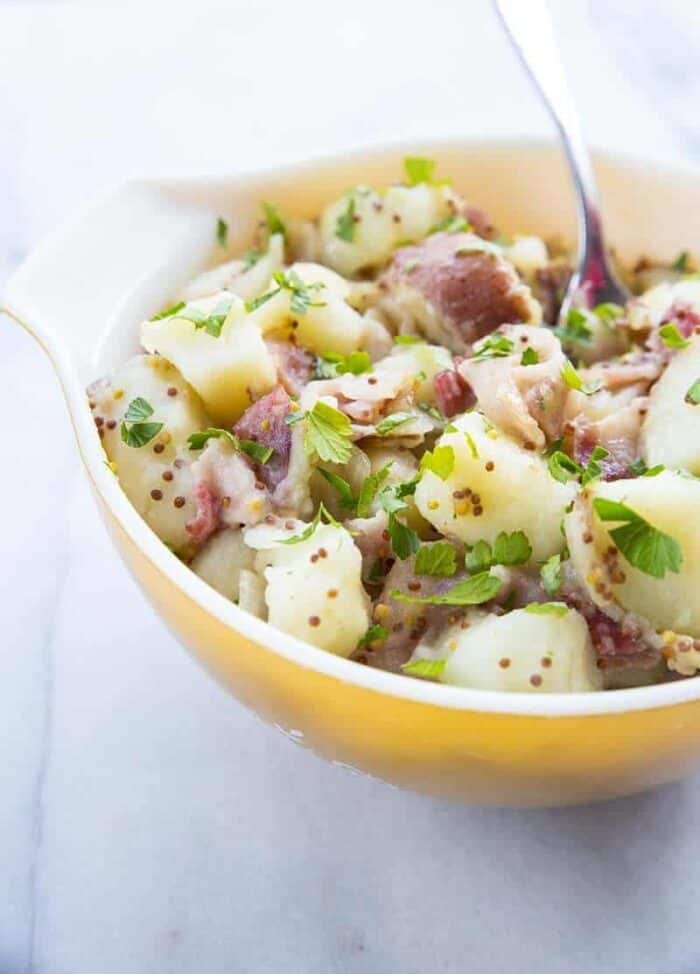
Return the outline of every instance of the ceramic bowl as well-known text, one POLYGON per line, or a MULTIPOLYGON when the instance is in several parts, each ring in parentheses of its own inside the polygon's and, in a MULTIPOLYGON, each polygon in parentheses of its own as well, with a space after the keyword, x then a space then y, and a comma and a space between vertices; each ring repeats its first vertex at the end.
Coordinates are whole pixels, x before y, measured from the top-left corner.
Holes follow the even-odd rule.
MULTIPOLYGON (((338 763, 400 786, 474 803, 523 806, 571 803, 623 795, 681 777, 700 764, 700 680, 595 694, 509 694, 441 686, 379 671, 330 655, 275 630, 219 595, 173 556, 134 510, 107 466, 84 391, 86 385, 137 350, 138 322, 167 304, 176 289, 201 269, 225 256, 214 242, 217 216, 228 220, 230 254, 250 245, 262 198, 275 201, 284 213, 301 217, 316 214, 323 204, 357 182, 381 185, 400 178, 402 157, 408 153, 430 155, 468 198, 485 207, 500 228, 574 239, 574 201, 559 150, 552 144, 512 141, 462 141, 386 148, 245 176, 130 182, 91 207, 45 241, 7 282, 3 307, 37 339, 52 360, 62 386, 79 449, 100 510, 118 551, 166 624, 238 700, 301 744, 338 763)), ((649 165, 643 161, 599 156, 596 160, 610 240, 622 258, 631 262, 642 253, 668 259, 683 249, 700 252, 700 175, 693 170, 649 165)))

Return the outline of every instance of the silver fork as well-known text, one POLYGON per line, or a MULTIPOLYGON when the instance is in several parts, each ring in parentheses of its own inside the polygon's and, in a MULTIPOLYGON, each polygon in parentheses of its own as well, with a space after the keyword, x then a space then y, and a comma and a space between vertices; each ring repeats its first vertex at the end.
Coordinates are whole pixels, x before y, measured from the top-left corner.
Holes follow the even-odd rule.
POLYGON ((584 139, 578 116, 561 63, 550 17, 545 0, 494 0, 494 4, 509 37, 527 72, 542 98, 559 131, 568 161, 577 199, 578 227, 578 263, 567 288, 559 314, 559 324, 564 324, 575 298, 580 304, 582 299, 590 307, 605 302, 624 304, 631 294, 617 277, 610 263, 604 240, 600 211, 599 195, 589 152, 584 139))

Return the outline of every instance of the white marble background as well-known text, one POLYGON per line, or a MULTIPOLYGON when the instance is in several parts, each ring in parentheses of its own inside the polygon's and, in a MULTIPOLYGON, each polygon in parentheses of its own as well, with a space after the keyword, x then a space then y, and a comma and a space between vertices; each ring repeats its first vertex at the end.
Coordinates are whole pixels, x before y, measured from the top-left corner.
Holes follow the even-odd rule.
MULTIPOLYGON (((143 974, 504 972, 679 974, 700 970, 700 836, 700 780, 692 780, 653 794, 596 807, 523 813, 465 808, 395 791, 327 765, 255 720, 213 684, 167 635, 114 555, 89 497, 52 371, 32 342, 5 319, 0 321, 0 425, 3 461, 0 491, 5 555, 0 568, 0 974, 143 974)), ((146 171, 233 169, 376 140, 464 132, 547 131, 547 122, 515 65, 484 0, 435 0, 423 5, 357 0, 351 5, 200 0, 190 4, 0 4, 0 279, 45 231, 85 196, 122 177, 146 171)), ((655 158, 698 157, 700 13, 692 0, 559 0, 554 4, 575 90, 594 141, 612 148, 634 148, 655 158)))

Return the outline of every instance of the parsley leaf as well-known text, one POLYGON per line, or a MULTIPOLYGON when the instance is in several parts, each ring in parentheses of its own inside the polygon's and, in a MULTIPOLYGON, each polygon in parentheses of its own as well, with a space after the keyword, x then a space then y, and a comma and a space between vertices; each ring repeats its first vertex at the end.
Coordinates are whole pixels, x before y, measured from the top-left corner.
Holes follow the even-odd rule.
POLYGON ((457 565, 455 548, 448 541, 437 541, 431 544, 422 545, 417 552, 414 569, 416 574, 434 576, 452 576, 456 573, 457 565))
POLYGON ((275 452, 273 448, 253 440, 245 439, 239 440, 239 450, 249 456, 257 462, 261 464, 266 464, 275 452))
POLYGON ((599 518, 605 522, 615 521, 624 523, 619 527, 609 530, 610 536, 627 561, 642 572, 657 578, 663 578, 667 571, 678 573, 683 559, 681 548, 676 540, 653 526, 625 504, 604 498, 596 498, 592 504, 599 518))
POLYGON ((345 209, 338 217, 336 221, 335 232, 335 236, 347 242, 353 242, 355 237, 356 221, 356 202, 354 196, 350 196, 345 209))
POLYGON ((624 308, 616 303, 610 302, 604 302, 593 308, 593 312, 601 322, 609 327, 613 326, 620 317, 624 315, 624 308))
POLYGON ((325 507, 321 502, 317 511, 313 519, 300 534, 284 539, 279 539, 279 543, 286 545, 294 545, 306 541, 313 535, 320 523, 326 523, 334 527, 340 527, 339 523, 335 520, 325 507))
POLYGON ((491 545, 483 540, 479 540, 472 546, 468 546, 465 556, 465 566, 469 572, 473 574, 487 570, 493 565, 493 557, 491 545))
POLYGON ((251 249, 242 254, 240 259, 244 265, 242 269, 243 272, 247 271, 257 264, 264 255, 262 252, 255 249, 251 249))
POLYGON ((425 339, 421 336, 410 334, 395 335, 393 340, 395 344, 405 345, 409 345, 421 343, 425 343, 425 339))
POLYGON ((274 449, 256 441, 244 439, 242 440, 226 429, 211 427, 191 434, 188 438, 188 445, 191 450, 201 450, 211 438, 222 438, 229 442, 233 448, 248 455, 253 459, 262 464, 266 463, 274 453, 274 449))
POLYGON ((547 594, 551 596, 556 594, 559 590, 561 586, 561 557, 558 553, 548 559, 541 567, 540 572, 540 578, 544 589, 547 594))
POLYGON ((521 531, 516 531, 509 534, 502 532, 497 535, 493 547, 493 564, 498 564, 508 566, 523 564, 529 560, 532 554, 532 548, 526 535, 521 531))
POLYGON ((364 647, 374 642, 384 641, 388 637, 388 632, 385 627, 376 624, 369 627, 366 632, 361 638, 358 643, 358 648, 364 647))
POLYGON ((122 441, 127 445, 133 448, 138 448, 142 447, 152 440, 160 432, 164 424, 156 422, 145 422, 153 413, 153 408, 144 398, 138 397, 129 403, 121 423, 120 432, 122 441))
POLYGON ((476 444, 472 436, 469 432, 465 432, 465 437, 470 450, 471 455, 473 459, 479 459, 479 452, 476 444))
POLYGON ((348 462, 352 452, 351 441, 352 431, 350 421, 346 415, 319 399, 314 405, 312 409, 305 414, 306 426, 304 433, 304 448, 307 454, 316 454, 322 461, 341 464, 348 462))
POLYGON ((455 461, 455 456, 453 447, 449 445, 436 446, 432 452, 428 451, 423 456, 420 463, 420 471, 428 470, 434 473, 443 481, 447 479, 454 469, 455 461))
POLYGON ((579 391, 588 396, 590 396, 600 390, 602 384, 600 380, 591 384, 585 384, 576 369, 570 361, 567 359, 561 371, 561 376, 567 386, 574 390, 579 391))
POLYGON ((600 477, 602 473, 602 468, 599 462, 609 456, 609 450, 597 444, 592 451, 581 477, 581 484, 585 487, 592 481, 600 477))
POLYGON ((646 462, 643 458, 639 458, 630 465, 630 472, 636 477, 642 476, 649 477, 657 476, 657 475, 665 470, 665 466, 661 463, 649 468, 646 462))
POLYGON ((561 341, 566 344, 581 343, 586 344, 591 342, 592 338, 592 331, 588 323, 588 318, 585 310, 573 307, 568 310, 566 321, 564 325, 556 327, 554 331, 561 341))
POLYGON ((389 594, 394 600, 415 604, 450 605, 456 606, 481 604, 490 600, 500 591, 502 584, 500 579, 485 571, 470 577, 459 582, 445 593, 426 597, 418 597, 407 595, 395 589, 391 590, 389 594))
POLYGON ((660 327, 659 334, 666 346, 672 349, 682 349, 687 347, 691 342, 687 339, 683 338, 676 323, 672 322, 667 322, 660 327))
POLYGON ((354 375, 358 375, 373 371, 372 361, 367 351, 355 351, 346 356, 335 354, 328 354, 324 356, 318 356, 313 377, 315 379, 325 379, 334 378, 339 375, 350 373, 354 375))
POLYGON ((484 339, 477 345, 474 346, 474 350, 473 361, 478 362, 501 357, 506 357, 513 353, 514 349, 514 342, 505 336, 497 335, 491 335, 484 339))
POLYGON ((536 350, 529 345, 522 353, 520 364, 523 366, 528 366, 538 364, 539 360, 539 356, 536 350))
POLYGON ((570 610, 566 604, 558 602, 547 602, 545 603, 531 603, 525 606, 525 611, 532 614, 563 616, 570 610))
POLYGON ((273 204, 263 201, 262 206, 266 225, 269 236, 276 234, 281 234, 286 238, 287 232, 286 227, 277 209, 273 204))
POLYGON ((406 157, 403 161, 404 168, 408 185, 413 186, 423 183, 429 184, 433 182, 433 176, 436 164, 435 161, 425 157, 406 157))
POLYGON ((389 516, 387 529, 390 536, 393 552, 403 561, 420 548, 420 542, 416 533, 397 518, 395 513, 391 512, 389 516))
POLYGON ((691 257, 688 251, 682 251, 674 261, 671 266, 671 269, 682 273, 686 273, 693 269, 691 266, 692 262, 691 257))
POLYGON ((223 248, 225 248, 227 244, 228 234, 228 224, 220 216, 217 220, 216 233, 216 238, 219 245, 223 248))
POLYGON ((223 326, 233 303, 229 297, 220 301, 211 311, 207 312, 195 307, 186 307, 183 314, 178 312, 178 316, 193 323, 196 330, 204 330, 211 336, 216 338, 220 337, 223 326))
POLYGON ((190 434, 187 441, 190 450, 198 450, 203 449, 207 442, 212 438, 222 438, 228 441, 234 448, 238 449, 238 438, 232 433, 226 429, 210 427, 200 431, 190 434))
POLYGON ((445 232, 453 234, 460 232, 468 232, 472 230, 471 226, 461 215, 452 215, 446 217, 431 228, 428 235, 438 232, 445 232))
POLYGON ((378 492, 388 478, 392 462, 366 477, 361 487, 357 507, 357 513, 358 517, 367 517, 370 512, 371 506, 378 492))
POLYGON ((692 384, 687 391, 684 397, 684 401, 688 404, 693 405, 700 405, 700 378, 697 378, 692 384))
POLYGON ((551 476, 556 480, 562 483, 566 483, 569 479, 569 475, 576 477, 580 476, 583 472, 583 468, 574 460, 561 450, 555 450, 548 458, 548 469, 551 476))
POLYGON ((473 573, 483 571, 495 565, 512 566, 526 563, 532 555, 532 548, 526 535, 521 531, 516 531, 509 534, 505 532, 500 532, 495 539, 492 547, 488 542, 481 540, 466 548, 465 565, 468 571, 473 573))
POLYGON ((412 660, 406 663, 402 664, 401 669, 403 673, 409 675, 427 679, 439 679, 446 665, 446 659, 428 659, 424 658, 412 660))
POLYGON ((338 493, 341 507, 351 511, 355 510, 357 503, 349 483, 343 478, 333 472, 321 467, 317 467, 318 472, 338 493))
POLYGON ((416 418, 415 413, 398 412, 388 416, 375 425, 375 431, 378 435, 383 436, 394 430, 396 428, 416 418))
POLYGON ((185 302, 181 301, 153 315, 149 320, 152 321, 157 321, 174 316, 183 309, 186 307, 185 302))

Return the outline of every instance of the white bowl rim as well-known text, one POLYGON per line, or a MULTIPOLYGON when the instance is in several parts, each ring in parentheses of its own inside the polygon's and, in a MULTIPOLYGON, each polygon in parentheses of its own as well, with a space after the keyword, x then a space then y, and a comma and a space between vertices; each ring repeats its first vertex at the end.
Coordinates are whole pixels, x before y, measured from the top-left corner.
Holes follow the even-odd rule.
MULTIPOLYGON (((12 295, 14 279, 32 258, 49 251, 68 225, 79 223, 99 202, 80 207, 70 220, 48 235, 18 267, 5 285, 0 308, 28 330, 49 355, 61 383, 86 471, 113 517, 152 566, 220 622, 282 658, 336 680, 378 693, 437 708, 538 718, 594 716, 661 708, 691 702, 700 698, 700 677, 638 688, 583 693, 536 693, 495 691, 447 686, 375 669, 329 653, 272 627, 223 597, 172 554, 133 507, 108 468, 87 405, 87 398, 69 356, 53 335, 45 316, 32 314, 32 308, 15 306, 12 295)), ((412 154, 449 149, 471 151, 486 150, 551 149, 556 143, 549 139, 520 135, 491 137, 424 139, 362 146, 353 150, 234 175, 219 172, 191 177, 172 175, 159 179, 151 177, 127 180, 121 187, 133 185, 164 186, 178 184, 202 185, 226 179, 231 186, 242 185, 261 176, 291 179, 316 167, 402 152, 412 154)), ((684 176, 700 180, 700 169, 687 162, 651 162, 638 154, 598 152, 594 155, 617 168, 638 168, 653 165, 657 173, 669 178, 684 176)))

